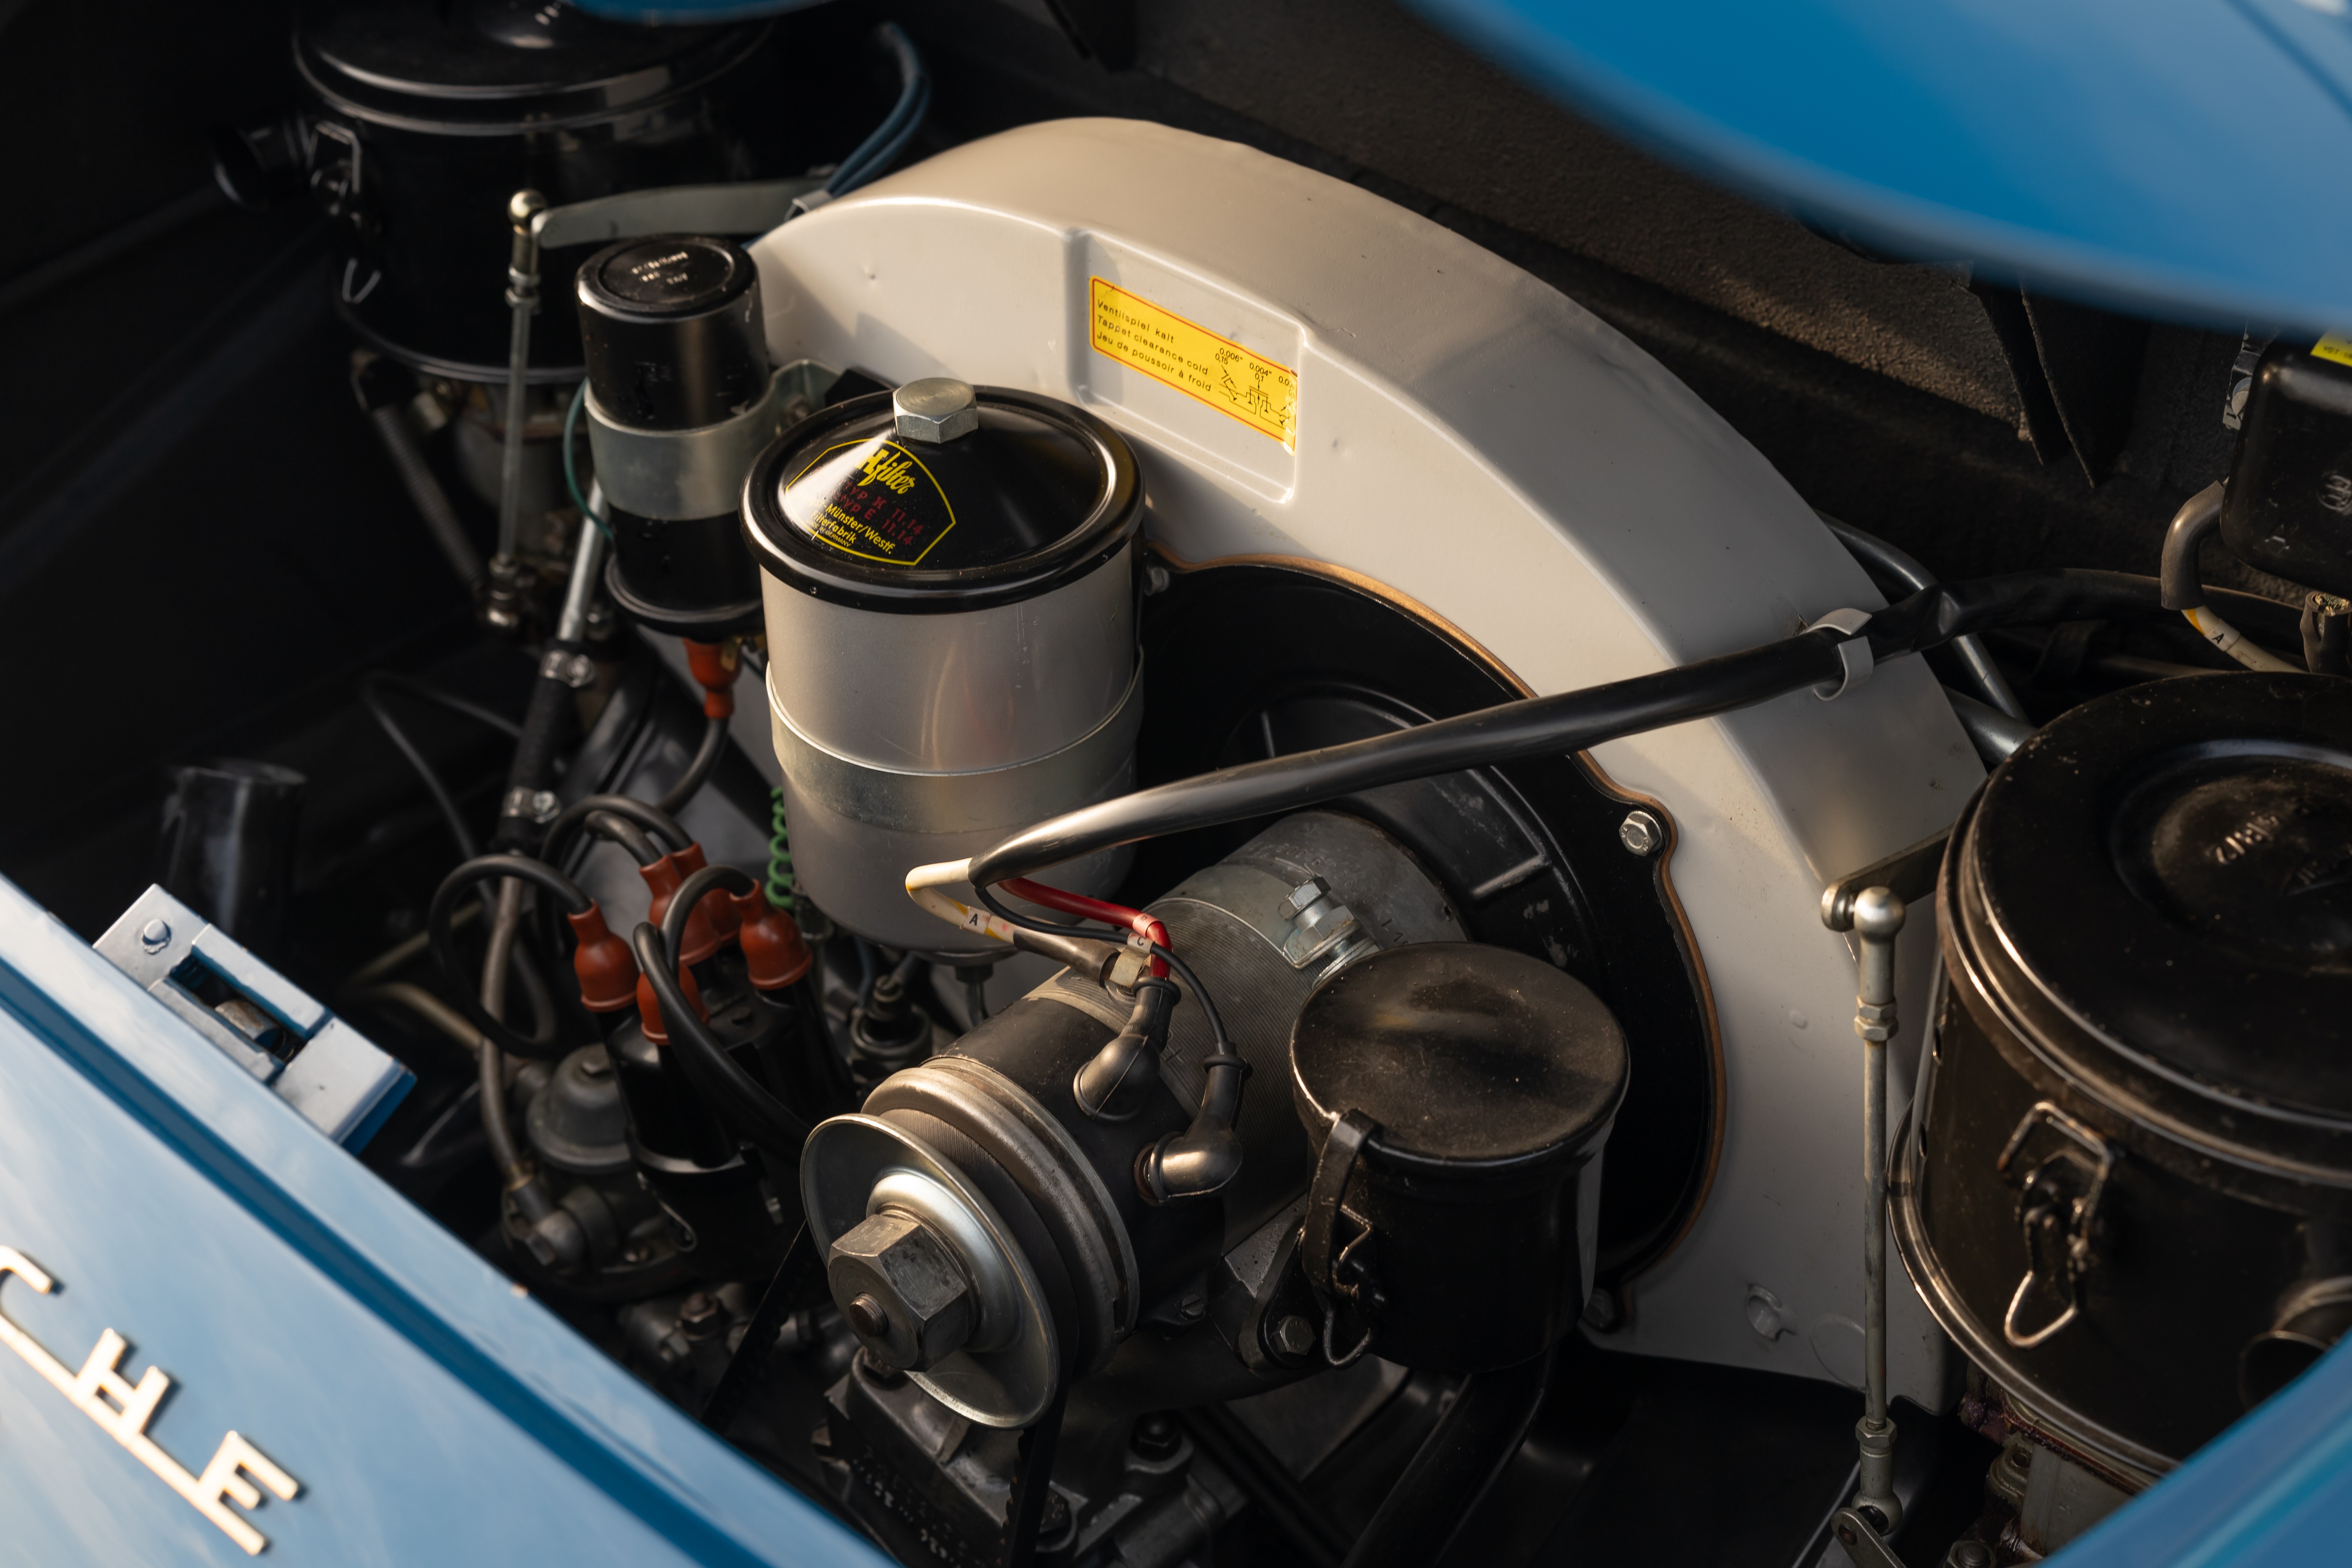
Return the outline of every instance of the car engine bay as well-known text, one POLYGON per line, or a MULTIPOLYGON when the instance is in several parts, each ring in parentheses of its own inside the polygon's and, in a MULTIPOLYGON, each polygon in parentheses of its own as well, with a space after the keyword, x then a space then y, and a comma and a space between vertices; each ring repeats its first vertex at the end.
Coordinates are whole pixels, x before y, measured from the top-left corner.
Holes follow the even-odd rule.
MULTIPOLYGON (((1898 260, 1653 161, 1388 6, 832 2, 769 17, 658 26, 511 0, 318 0, 222 17, 35 3, 0 15, 19 133, 54 139, 0 256, 0 344, 21 403, 0 447, 0 620, 20 671, 0 873, 168 1014, 435 1226, 435 1240, 840 1526, 763 1561, 1133 1567, 1600 1563, 1994 1568, 2062 1551, 2302 1374, 2352 1326, 2352 1081, 2338 1062, 2352 882, 2352 342, 2147 320, 2001 283, 1967 259, 1898 260)), ((0 1324, 36 1340, 65 1242, 27 1230, 45 1198, 31 1161, 0 1184, 0 1324)), ((187 1526, 249 1553, 310 1508, 253 1416, 250 1500, 187 1526)), ((137 1436, 157 1407, 107 1360, 83 1410, 137 1436)))

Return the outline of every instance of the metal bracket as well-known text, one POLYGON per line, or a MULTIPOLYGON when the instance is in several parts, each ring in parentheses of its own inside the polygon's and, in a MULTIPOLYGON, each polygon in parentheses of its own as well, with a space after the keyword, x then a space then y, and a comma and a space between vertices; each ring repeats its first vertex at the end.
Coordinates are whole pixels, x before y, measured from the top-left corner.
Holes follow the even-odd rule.
POLYGON ((159 886, 148 889, 93 944, 94 949, 157 999, 188 1027, 265 1084, 326 1134, 354 1152, 363 1146, 415 1083, 414 1073, 159 886))
POLYGON ((2030 1261, 2003 1316, 2002 1331, 2009 1344, 2024 1350, 2047 1342, 2080 1315, 2082 1281, 2096 1264, 2099 1205, 2119 1156, 2109 1143, 2089 1128, 2045 1100, 2029 1110, 2012 1132, 1996 1163, 1996 1172, 2021 1189, 2017 1215, 2030 1261), (2028 1331, 2019 1328, 2019 1318, 2036 1282, 2064 1300, 2064 1310, 2040 1328, 2028 1331), (2019 1158, 2036 1131, 2045 1127, 2067 1141, 2028 1169, 2019 1158))
POLYGON ((1360 1110, 1349 1110, 1337 1118, 1327 1135, 1312 1179, 1303 1216, 1299 1252, 1302 1270, 1323 1314, 1323 1345, 1326 1358, 1334 1367, 1349 1364, 1368 1350, 1373 1334, 1368 1327, 1355 1348, 1340 1355, 1333 1341, 1342 1301, 1364 1310, 1378 1307, 1381 1292, 1370 1275, 1369 1252, 1372 1230, 1358 1219, 1360 1234, 1343 1246, 1338 1240, 1344 1193, 1363 1146, 1379 1132, 1379 1125, 1360 1110))
POLYGON ((1822 921, 1829 930, 1842 933, 1853 931, 1854 900, 1864 890, 1875 887, 1886 888, 1906 905, 1916 905, 1933 892, 1950 833, 1948 827, 1916 844, 1845 876, 1828 885, 1823 891, 1821 909, 1822 921))
POLYGON ((1901 1559, 1867 1517, 1853 1507, 1838 1509, 1832 1516, 1832 1527, 1834 1537, 1858 1568, 1906 1568, 1901 1559))
POLYGON ((1847 634, 1836 647, 1843 667, 1841 679, 1833 685, 1826 681, 1813 688, 1815 696, 1824 701, 1836 700, 1867 681, 1874 668, 1874 658, 1866 638, 1860 635, 1872 617, 1867 612, 1844 607, 1827 614, 1804 627, 1806 631, 1826 628, 1847 634))

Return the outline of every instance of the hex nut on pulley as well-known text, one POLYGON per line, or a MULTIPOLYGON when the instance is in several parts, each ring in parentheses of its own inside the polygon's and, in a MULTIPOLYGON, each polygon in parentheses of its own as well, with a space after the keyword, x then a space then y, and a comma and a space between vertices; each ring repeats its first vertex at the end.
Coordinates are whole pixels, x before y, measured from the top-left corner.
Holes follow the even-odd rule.
POLYGON ((903 1371, 926 1371, 964 1344, 973 1330, 975 1317, 971 1289, 951 1254, 927 1228, 910 1215, 887 1211, 874 1215, 833 1243, 827 1265, 829 1285, 853 1331, 877 1357, 903 1371))

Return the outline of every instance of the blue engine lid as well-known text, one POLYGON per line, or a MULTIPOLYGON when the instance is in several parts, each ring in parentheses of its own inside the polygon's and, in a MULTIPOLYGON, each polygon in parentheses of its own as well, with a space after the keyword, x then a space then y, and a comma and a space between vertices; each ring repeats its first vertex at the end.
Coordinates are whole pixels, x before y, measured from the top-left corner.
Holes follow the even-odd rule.
POLYGON ((2352 0, 1687 0, 1678 5, 1601 5, 1564 0, 1412 0, 1431 19, 1641 143, 1856 239, 1925 260, 1966 260, 2028 285, 2131 310, 2214 324, 2328 329, 2352 322, 2352 0))
POLYGON ((0 880, 0 1562, 39 1568, 100 1563, 285 1563, 480 1565, 549 1563, 573 1568, 865 1568, 883 1561, 847 1529, 665 1402, 369 1171, 301 1110, 5 880, 0 880))

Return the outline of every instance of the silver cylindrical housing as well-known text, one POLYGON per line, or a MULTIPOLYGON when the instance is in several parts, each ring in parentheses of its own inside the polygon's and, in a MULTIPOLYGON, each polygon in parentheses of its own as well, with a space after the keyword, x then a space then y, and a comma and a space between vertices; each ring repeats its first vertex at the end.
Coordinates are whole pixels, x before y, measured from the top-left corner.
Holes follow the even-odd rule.
MULTIPOLYGON (((973 946, 908 900, 902 879, 911 867, 969 857, 1032 822, 1130 789, 1143 696, 1135 618, 1142 489, 1126 443, 1084 411, 1032 395, 919 382, 898 393, 853 400, 806 422, 761 457, 744 488, 745 531, 761 564, 772 727, 782 771, 795 885, 846 928, 887 945, 945 953, 973 946), (920 388, 930 400, 913 419, 899 405, 920 388)), ((1116 852, 1056 869, 1061 885, 1098 894, 1115 886, 1128 858, 1116 852)))

